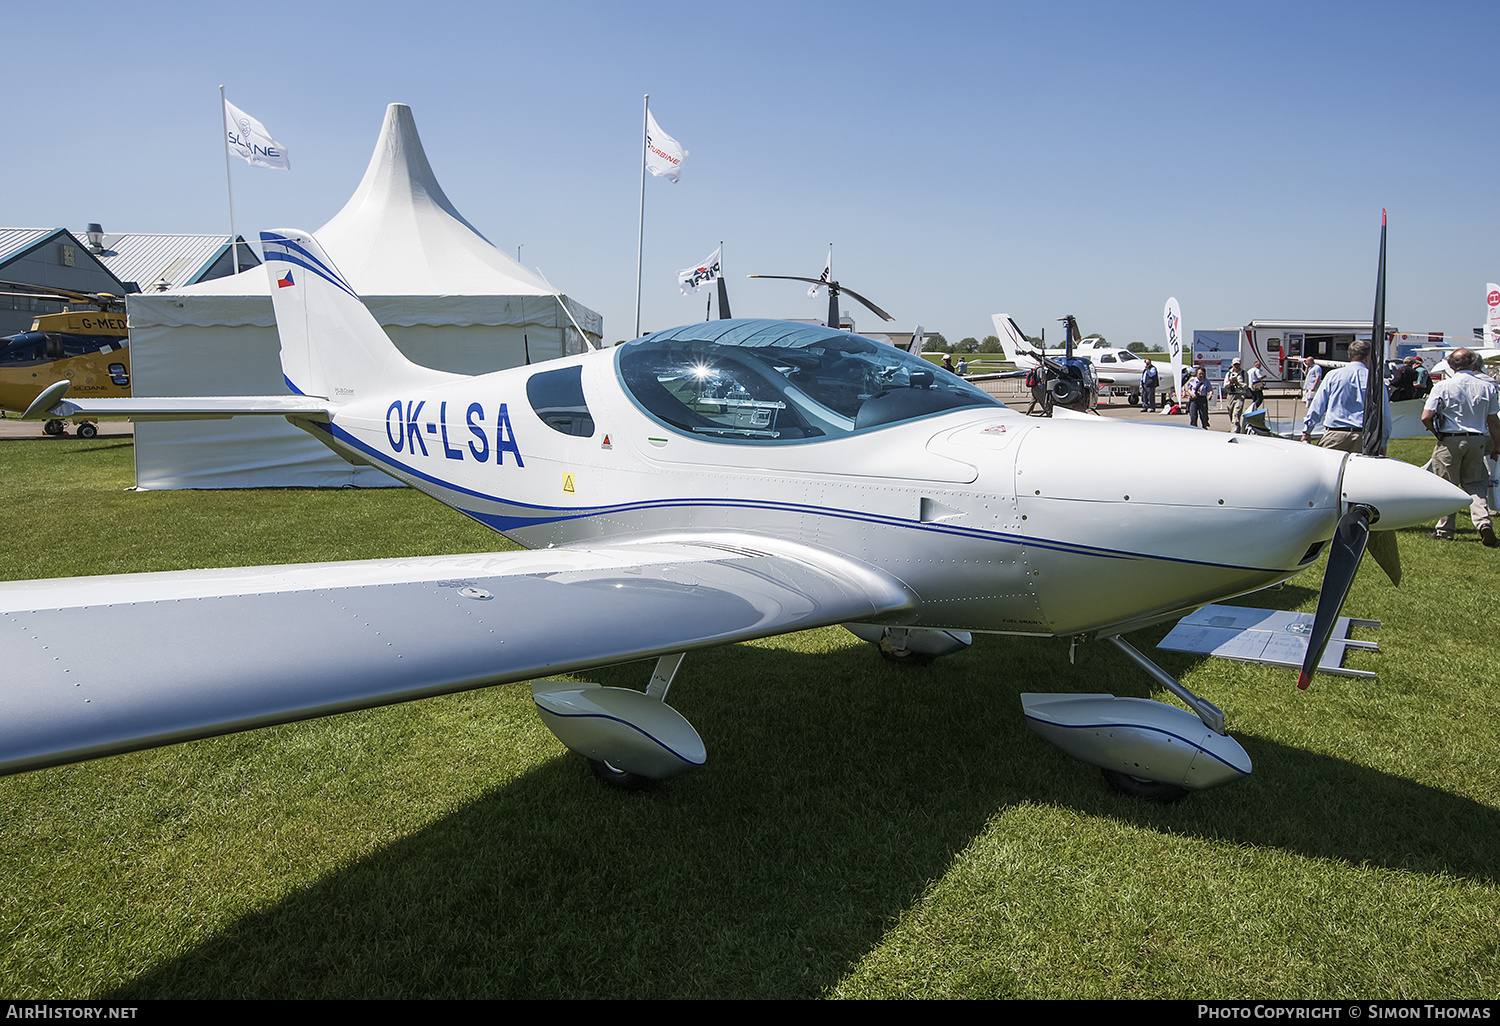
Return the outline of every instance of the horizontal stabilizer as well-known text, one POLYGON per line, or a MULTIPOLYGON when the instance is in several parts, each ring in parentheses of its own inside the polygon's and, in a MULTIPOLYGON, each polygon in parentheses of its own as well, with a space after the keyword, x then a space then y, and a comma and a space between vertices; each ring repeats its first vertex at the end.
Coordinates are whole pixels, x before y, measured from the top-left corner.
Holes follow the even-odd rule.
POLYGON ((39 408, 42 397, 20 418, 28 420, 65 419, 74 416, 84 416, 103 421, 139 421, 220 419, 245 415, 290 416, 326 420, 333 407, 328 400, 314 397, 287 395, 265 396, 179 397, 130 397, 68 400, 62 399, 44 408, 39 408))

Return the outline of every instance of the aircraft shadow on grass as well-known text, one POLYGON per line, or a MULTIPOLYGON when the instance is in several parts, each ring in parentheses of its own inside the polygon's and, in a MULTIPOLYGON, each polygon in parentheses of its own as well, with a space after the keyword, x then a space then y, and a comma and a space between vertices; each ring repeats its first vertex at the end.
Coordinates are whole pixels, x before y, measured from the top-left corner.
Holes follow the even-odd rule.
MULTIPOLYGON (((1500 814, 1466 798, 1334 758, 1250 737, 1257 773, 1242 784, 1163 807, 1111 794, 1093 773, 1026 730, 1013 710, 1032 673, 1139 684, 1121 655, 1091 650, 1070 668, 1065 645, 1021 641, 978 647, 926 671, 872 664, 864 647, 811 654, 746 644, 682 691, 715 696, 695 713, 707 732, 726 739, 710 769, 641 796, 592 787, 579 760, 559 755, 438 822, 323 878, 112 992, 108 998, 231 997, 447 997, 816 996, 832 990, 1004 808, 1035 802, 1229 845, 1271 847, 1313 859, 1500 881, 1500 850, 1482 839, 1500 836, 1500 814), (1450 821, 1470 823, 1471 849, 1436 848, 1429 824, 1450 821), (641 860, 641 838, 653 838, 650 859, 641 860)), ((602 683, 628 684, 643 672, 640 664, 593 673, 602 683)), ((1169 671, 1187 670, 1195 659, 1162 653, 1169 671)), ((1119 853, 1100 851, 1099 865, 1117 865, 1119 853)))

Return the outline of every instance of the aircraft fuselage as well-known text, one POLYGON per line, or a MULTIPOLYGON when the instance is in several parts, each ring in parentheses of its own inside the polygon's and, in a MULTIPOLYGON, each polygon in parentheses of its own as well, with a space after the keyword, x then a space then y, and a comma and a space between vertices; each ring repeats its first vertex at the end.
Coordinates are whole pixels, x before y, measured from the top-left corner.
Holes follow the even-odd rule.
POLYGON ((1125 631, 1291 577, 1312 561, 1338 518, 1342 454, 1259 439, 1103 421, 1036 421, 1003 407, 970 407, 841 438, 777 445, 740 445, 672 430, 647 414, 624 392, 613 352, 598 352, 349 404, 332 417, 330 442, 530 548, 691 534, 776 538, 856 558, 898 579, 920 597, 917 626, 1038 635, 1125 631), (557 428, 527 393, 531 378, 577 366, 592 434, 578 434, 578 419, 557 428))

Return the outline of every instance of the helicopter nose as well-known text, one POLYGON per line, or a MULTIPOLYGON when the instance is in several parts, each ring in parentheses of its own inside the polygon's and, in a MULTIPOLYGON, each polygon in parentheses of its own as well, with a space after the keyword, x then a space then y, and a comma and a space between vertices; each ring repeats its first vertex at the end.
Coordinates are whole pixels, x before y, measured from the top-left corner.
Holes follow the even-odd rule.
POLYGON ((1396 459, 1358 455, 1349 455, 1342 478, 1342 495, 1345 506, 1359 504, 1373 507, 1379 514, 1377 530, 1390 530, 1421 525, 1468 506, 1471 498, 1463 490, 1427 471, 1396 459))

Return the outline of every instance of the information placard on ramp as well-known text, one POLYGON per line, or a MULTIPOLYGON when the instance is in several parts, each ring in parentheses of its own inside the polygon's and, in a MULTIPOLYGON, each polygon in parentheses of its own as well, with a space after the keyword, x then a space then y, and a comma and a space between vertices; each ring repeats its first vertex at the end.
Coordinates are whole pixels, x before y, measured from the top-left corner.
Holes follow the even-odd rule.
MULTIPOLYGON (((1313 614, 1220 605, 1207 605, 1181 620, 1157 647, 1171 651, 1211 655, 1226 659, 1294 669, 1299 669, 1305 656, 1314 618, 1313 614)), ((1378 627, 1379 621, 1340 616, 1319 665, 1320 671, 1345 676, 1374 679, 1375 672, 1345 668, 1341 665, 1346 650, 1352 648, 1379 652, 1378 643, 1348 639, 1349 626, 1378 627)))

